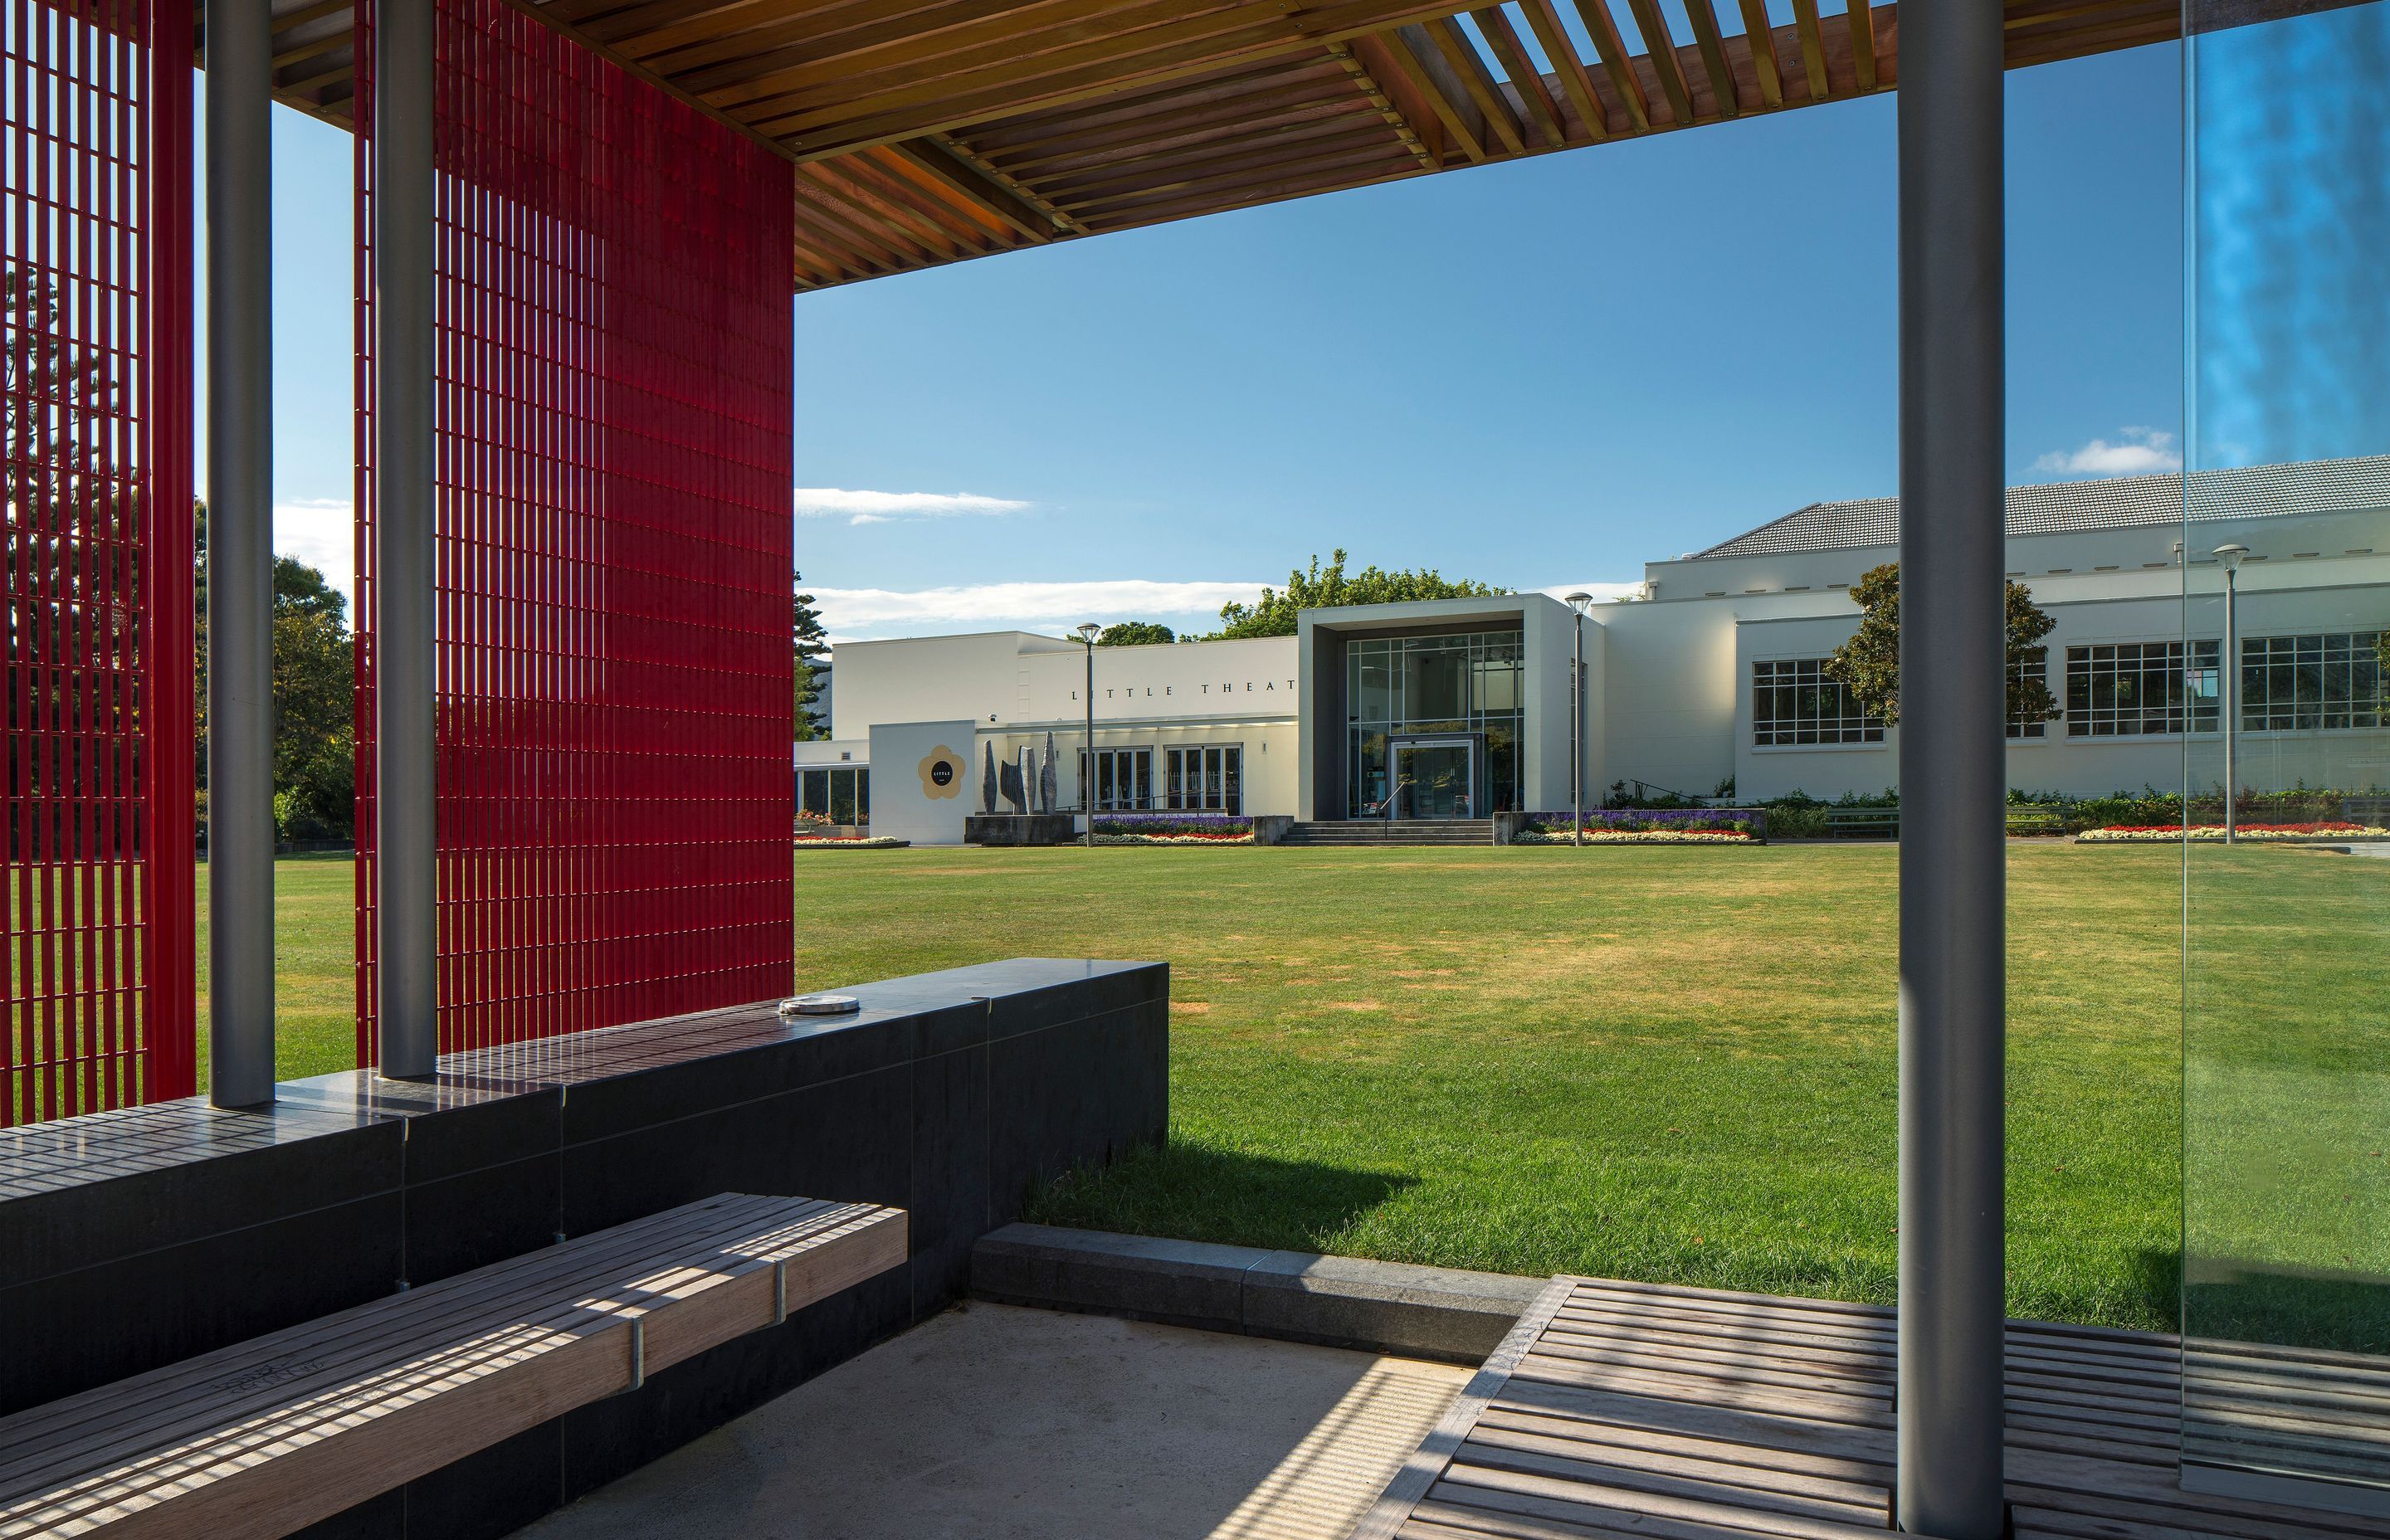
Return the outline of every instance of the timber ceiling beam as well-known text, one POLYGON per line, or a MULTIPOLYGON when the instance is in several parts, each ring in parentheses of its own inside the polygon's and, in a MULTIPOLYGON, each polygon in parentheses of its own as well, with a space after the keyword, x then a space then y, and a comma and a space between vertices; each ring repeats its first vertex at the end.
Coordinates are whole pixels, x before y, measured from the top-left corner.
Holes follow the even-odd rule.
MULTIPOLYGON (((1547 57, 1553 62, 1560 87, 1574 107, 1591 141, 1598 143, 1610 138, 1607 110, 1593 82, 1550 0, 1517 0, 1547 57)), ((1764 5, 1764 0, 1746 0, 1750 3, 1764 5)))
POLYGON ((1420 104, 1405 105, 1378 70, 1373 70, 1356 51, 1368 40, 1355 40, 1353 44, 1332 43, 1327 45, 1330 53, 1345 69, 1355 83, 1426 171, 1439 170, 1440 158, 1421 131, 1422 122, 1432 122, 1432 118, 1420 104))
POLYGON ((1471 14, 1480 32, 1499 58, 1510 84, 1515 89, 1548 148, 1561 148, 1569 142, 1561 107, 1505 12, 1498 6, 1473 10, 1471 14))
POLYGON ((1711 0, 1684 0, 1690 22, 1695 34, 1695 43, 1716 110, 1722 117, 1738 117, 1742 109, 1738 90, 1711 0))
POLYGON ((1690 93, 1664 13, 1661 9, 1658 0, 1629 0, 1629 7, 1646 45, 1645 58, 1657 77, 1664 95, 1670 107, 1676 127, 1690 126, 1694 121, 1690 93))
POLYGON ((1611 83, 1625 103, 1635 133, 1646 132, 1652 126, 1650 107, 1643 86, 1605 0, 1574 0, 1577 7, 1611 83))
POLYGON ((1820 19, 1816 0, 1792 0, 1810 101, 1827 100, 1831 93, 1820 19))
POLYGON ((1745 27, 1745 36, 1751 50, 1756 81, 1764 106, 1771 109, 1783 106, 1784 98, 1779 57, 1776 51, 1773 27, 1767 16, 1765 0, 1739 0, 1745 27))
POLYGON ((1526 153, 1526 128, 1469 37, 1451 18, 1442 18, 1421 25, 1477 111, 1480 121, 1487 125, 1513 156, 1526 153))
POLYGON ((1489 160, 1488 136, 1482 118, 1433 41, 1420 26, 1412 25, 1387 32, 1381 39, 1398 73, 1427 103, 1451 142, 1473 163, 1489 160))

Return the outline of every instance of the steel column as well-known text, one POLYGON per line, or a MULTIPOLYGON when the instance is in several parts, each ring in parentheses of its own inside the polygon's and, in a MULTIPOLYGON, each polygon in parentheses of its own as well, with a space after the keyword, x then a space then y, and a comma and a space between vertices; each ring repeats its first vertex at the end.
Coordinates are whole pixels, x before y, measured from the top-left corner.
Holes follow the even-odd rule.
POLYGON ((392 1078, 430 1078, 437 1070, 436 968, 434 481, 434 6, 428 0, 374 0, 371 236, 374 250, 374 525, 377 851, 376 866, 376 982, 381 1072, 392 1078))
POLYGON ((1895 1521, 1904 1530, 1955 1540, 1998 1540, 2003 1530, 2005 695, 2004 629, 2004 278, 2002 7, 1998 0, 1939 0, 1903 13, 1898 122, 1901 567, 1900 652, 1899 1288, 1895 1521))
POLYGON ((2224 624, 2219 661, 2223 736, 2223 834, 2227 843, 2237 842, 2237 785, 2236 743, 2241 713, 2240 698, 2241 669, 2237 621, 2237 576, 2238 556, 2222 558, 2225 584, 2224 624))
POLYGON ((210 841, 208 892, 212 936, 210 982, 211 1101, 221 1108, 270 1102, 275 1087, 272 428, 271 131, 272 43, 270 0, 209 0, 206 11, 206 193, 208 203, 208 660, 210 841))

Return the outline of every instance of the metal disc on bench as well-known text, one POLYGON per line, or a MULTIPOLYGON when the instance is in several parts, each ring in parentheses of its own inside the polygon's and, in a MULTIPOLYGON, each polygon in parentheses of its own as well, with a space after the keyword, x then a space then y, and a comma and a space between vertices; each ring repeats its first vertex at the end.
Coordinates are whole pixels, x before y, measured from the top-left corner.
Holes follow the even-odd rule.
POLYGON ((779 1004, 778 1012, 782 1017, 839 1015, 858 1012, 862 1007, 858 997, 830 994, 815 994, 785 999, 779 1004))

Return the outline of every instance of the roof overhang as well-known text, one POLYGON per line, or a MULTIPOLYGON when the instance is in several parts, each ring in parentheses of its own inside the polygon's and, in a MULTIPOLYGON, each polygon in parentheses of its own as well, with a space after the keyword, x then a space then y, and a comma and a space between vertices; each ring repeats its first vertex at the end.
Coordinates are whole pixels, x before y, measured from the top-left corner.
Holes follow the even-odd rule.
MULTIPOLYGON (((541 19, 793 161, 799 210, 790 276, 803 289, 1317 193, 1590 146, 1892 90, 1899 79, 1899 6, 1850 0, 1844 13, 1821 16, 1815 0, 1792 0, 1793 23, 1770 27, 1765 0, 1690 1, 1690 38, 1677 38, 1658 0, 1624 0, 1633 31, 1657 45, 1633 51, 1608 0, 1510 0, 1472 8, 1423 0, 499 0, 541 19)), ((2180 0, 2007 0, 2007 63, 2015 68, 2178 38, 2180 0)), ((287 104, 346 126, 355 99, 351 0, 274 0, 276 92, 287 104)), ((2349 0, 2246 0, 2235 21, 2331 7, 2349 0)))

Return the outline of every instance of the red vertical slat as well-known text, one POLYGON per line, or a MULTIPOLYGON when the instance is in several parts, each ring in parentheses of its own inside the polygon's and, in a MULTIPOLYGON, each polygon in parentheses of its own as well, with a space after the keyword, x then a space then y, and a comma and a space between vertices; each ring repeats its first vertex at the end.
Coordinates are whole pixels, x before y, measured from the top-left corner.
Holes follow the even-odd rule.
MULTIPOLYGON (((773 995, 790 983, 793 922, 789 854, 790 354, 786 264, 793 202, 786 163, 497 0, 439 0, 439 642, 441 1048, 453 1052, 773 995)), ((366 567, 372 504, 360 486, 359 1059, 372 1062, 371 574, 366 567)), ((360 179, 360 296, 370 291, 369 190, 360 179)), ((370 445, 370 391, 360 390, 359 459, 370 445)), ((358 301, 360 358, 371 349, 370 307, 358 301)))
POLYGON ((5 419, 7 645, 5 863, 10 970, 0 1032, 0 1125, 191 1093, 195 1086, 192 844, 190 11, 154 0, 90 0, 71 7, 13 0, 0 13, 0 263, 6 276, 5 419))

